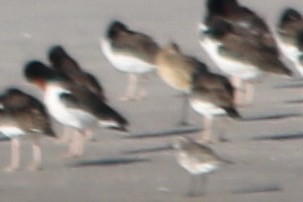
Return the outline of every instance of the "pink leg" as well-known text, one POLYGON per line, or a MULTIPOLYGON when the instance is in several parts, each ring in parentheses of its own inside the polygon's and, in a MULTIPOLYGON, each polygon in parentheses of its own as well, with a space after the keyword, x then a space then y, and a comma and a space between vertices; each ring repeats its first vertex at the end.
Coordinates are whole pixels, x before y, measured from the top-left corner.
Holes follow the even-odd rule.
POLYGON ((84 153, 84 143, 86 132, 87 131, 78 131, 76 138, 77 136, 77 138, 75 150, 75 156, 82 156, 84 153))
POLYGON ((221 122, 219 126, 218 125, 219 129, 219 133, 218 137, 219 141, 224 142, 224 141, 228 141, 228 139, 226 137, 226 128, 228 124, 229 126, 230 120, 228 116, 225 116, 221 118, 220 121, 221 122))
POLYGON ((60 140, 57 140, 58 143, 65 144, 70 142, 72 137, 72 134, 73 132, 71 128, 67 126, 64 126, 63 129, 62 135, 63 134, 59 139, 60 140))
POLYGON ((254 100, 254 96, 255 92, 254 83, 250 81, 247 81, 245 85, 245 95, 246 95, 245 99, 246 105, 250 105, 253 104, 254 100))
POLYGON ((127 101, 134 98, 135 93, 137 89, 138 82, 138 78, 136 74, 129 74, 128 77, 128 85, 125 95, 123 95, 120 99, 120 100, 125 101, 127 101))
POLYGON ((14 171, 18 169, 20 164, 20 142, 18 138, 12 138, 11 141, 11 161, 10 165, 5 168, 4 170, 8 172, 10 172, 14 171))
POLYGON ((33 160, 31 164, 29 165, 28 169, 34 171, 32 170, 37 170, 41 169, 42 156, 40 140, 37 138, 35 138, 33 144, 33 160))
POLYGON ((202 143, 207 143, 212 142, 212 127, 213 117, 211 116, 205 116, 204 118, 203 125, 203 129, 202 134, 201 141, 198 142, 202 143))
POLYGON ((139 87, 138 86, 139 90, 138 94, 136 98, 138 100, 146 98, 148 94, 146 89, 146 85, 148 80, 148 76, 145 74, 141 74, 143 75, 140 75, 138 79, 139 79, 139 82, 138 82, 140 86, 139 87))
POLYGON ((63 156, 68 158, 70 157, 73 157, 82 156, 84 152, 84 146, 85 132, 80 131, 76 130, 78 131, 74 134, 73 135, 72 139, 69 145, 69 149, 67 153, 63 156))
POLYGON ((233 101, 234 105, 239 106, 244 106, 246 101, 245 98, 245 92, 246 94, 244 87, 245 83, 241 78, 237 77, 232 77, 231 80, 231 82, 234 88, 235 88, 234 99, 233 101))

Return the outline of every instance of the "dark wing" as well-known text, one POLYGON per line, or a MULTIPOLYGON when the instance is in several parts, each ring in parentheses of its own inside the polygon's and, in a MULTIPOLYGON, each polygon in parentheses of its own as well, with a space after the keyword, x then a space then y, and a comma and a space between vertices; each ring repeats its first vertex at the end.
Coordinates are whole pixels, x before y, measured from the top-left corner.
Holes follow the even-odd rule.
POLYGON ((68 108, 78 110, 82 110, 87 112, 93 115, 97 118, 101 120, 113 120, 124 126, 128 124, 127 120, 121 115, 105 103, 100 100, 97 96, 90 92, 84 89, 80 88, 71 88, 71 93, 63 93, 60 95, 60 99, 68 108))
POLYGON ((70 56, 68 54, 63 47, 59 46, 55 46, 51 48, 48 54, 49 59, 54 69, 55 69, 68 75, 69 72, 79 71, 80 69, 80 68, 77 62, 70 56))
POLYGON ((40 134, 41 133, 50 136, 54 137, 56 136, 54 130, 53 132, 51 120, 44 106, 40 101, 33 97, 29 95, 25 94, 20 94, 18 100, 16 96, 11 100, 15 102, 15 106, 14 107, 10 106, 9 111, 12 116, 16 119, 18 123, 23 129, 32 133, 36 133, 40 134), (21 101, 25 101, 22 104, 21 101), (22 97, 23 99, 20 98, 22 97))
POLYGON ((155 56, 159 48, 159 47, 155 41, 150 37, 146 35, 138 33, 132 32, 121 32, 119 36, 113 41, 112 42, 113 49, 118 52, 120 52, 126 54, 130 54, 130 56, 138 57, 139 58, 149 63, 154 63, 155 56))

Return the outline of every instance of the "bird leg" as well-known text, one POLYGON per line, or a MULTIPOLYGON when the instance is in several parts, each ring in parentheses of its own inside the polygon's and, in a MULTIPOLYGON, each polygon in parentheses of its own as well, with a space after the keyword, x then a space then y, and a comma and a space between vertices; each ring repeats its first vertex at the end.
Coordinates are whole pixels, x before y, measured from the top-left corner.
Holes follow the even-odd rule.
POLYGON ((63 130, 63 134, 58 141, 58 143, 65 143, 63 144, 68 143, 71 141, 72 135, 71 128, 66 126, 64 126, 63 130))
POLYGON ((246 101, 245 98, 245 89, 243 89, 245 85, 244 83, 246 83, 239 77, 232 76, 230 80, 231 80, 232 85, 234 88, 235 89, 234 94, 233 102, 235 106, 244 106, 246 101))
POLYGON ((203 123, 203 128, 202 135, 200 143, 208 143, 213 141, 211 135, 212 131, 212 127, 213 117, 211 116, 205 116, 203 123))
POLYGON ((182 102, 181 111, 181 118, 179 122, 179 125, 184 126, 188 125, 187 120, 189 109, 189 104, 188 95, 185 93, 182 94, 182 100, 183 98, 182 102))
POLYGON ((86 140, 93 141, 97 141, 96 140, 93 136, 94 135, 92 130, 90 129, 86 129, 84 132, 85 141, 86 140))
POLYGON ((196 177, 195 175, 191 174, 190 179, 189 185, 189 189, 187 193, 187 196, 190 197, 195 197, 197 193, 196 194, 197 190, 196 189, 197 181, 195 177, 196 177))
POLYGON ((86 132, 85 130, 79 130, 76 137, 77 137, 77 141, 75 151, 75 155, 78 156, 82 156, 84 153, 84 144, 85 140, 86 132))
POLYGON ((11 138, 11 161, 10 165, 3 169, 5 170, 3 171, 12 172, 18 169, 20 164, 20 140, 17 138, 11 138))
POLYGON ((34 138, 33 143, 33 148, 32 146, 33 152, 33 159, 32 163, 28 166, 28 169, 34 171, 32 170, 37 170, 41 169, 42 155, 41 148, 41 144, 39 139, 38 138, 34 138))
POLYGON ((221 119, 222 123, 220 125, 219 129, 219 133, 218 137, 219 141, 223 142, 228 141, 226 137, 226 127, 229 123, 229 119, 228 116, 223 116, 221 119))
POLYGON ((206 191, 207 187, 207 175, 205 174, 201 174, 197 177, 199 177, 200 185, 202 189, 201 188, 201 192, 197 193, 197 195, 205 195, 207 190, 206 191))
POLYGON ((253 81, 247 81, 245 84, 245 101, 246 105, 250 105, 253 104, 254 100, 255 89, 253 81))
POLYGON ((82 135, 83 137, 84 140, 84 134, 83 136, 82 133, 77 130, 76 130, 75 134, 71 134, 74 136, 71 137, 71 141, 69 143, 69 148, 67 152, 62 156, 66 158, 81 156, 83 154, 79 154, 82 152, 80 151, 79 151, 81 146, 79 145, 81 144, 80 141, 82 135))
POLYGON ((131 74, 131 72, 128 76, 128 81, 127 88, 125 94, 119 99, 122 101, 127 101, 134 98, 134 95, 137 89, 138 81, 138 76, 135 74, 131 74))
POLYGON ((139 78, 138 77, 139 82, 137 83, 139 83, 138 94, 136 98, 138 100, 146 98, 148 93, 147 94, 146 85, 148 81, 148 76, 145 74, 141 74, 139 78))

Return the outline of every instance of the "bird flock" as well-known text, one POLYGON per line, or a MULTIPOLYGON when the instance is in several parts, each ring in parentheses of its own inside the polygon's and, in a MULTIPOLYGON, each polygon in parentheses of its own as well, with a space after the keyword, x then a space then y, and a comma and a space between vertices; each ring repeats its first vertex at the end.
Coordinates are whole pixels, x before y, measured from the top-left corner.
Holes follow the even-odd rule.
MULTIPOLYGON (((214 141, 213 134, 213 127, 221 127, 220 140, 226 140, 224 132, 227 124, 223 122, 229 119, 248 120, 241 116, 239 109, 253 104, 255 100, 255 84, 263 81, 267 75, 273 75, 294 78, 303 76, 303 19, 301 14, 293 8, 288 8, 283 11, 278 21, 276 30, 271 30, 264 20, 251 10, 241 5, 235 0, 207 0, 205 6, 207 12, 198 25, 198 38, 197 42, 221 72, 216 74, 204 63, 198 59, 183 52, 176 42, 171 42, 166 45, 161 46, 150 36, 130 29, 122 21, 115 20, 109 23, 106 31, 100 41, 100 47, 108 63, 116 69, 129 75, 125 93, 119 99, 124 101, 144 99, 149 95, 146 89, 148 74, 154 71, 169 86, 182 94, 183 100, 179 124, 186 126, 189 106, 203 117, 203 127, 202 134, 195 140, 183 137, 179 138, 173 143, 173 147, 176 151, 178 164, 194 176, 201 175, 204 180, 206 175, 223 165, 232 163, 218 156, 207 144, 214 141), (217 115, 227 117, 220 124, 214 125, 214 119, 217 115), (282 61, 283 56, 292 63, 294 68, 290 68, 282 61)), ((44 135, 54 138, 59 138, 52 126, 52 118, 67 128, 72 129, 69 133, 69 144, 65 157, 72 157, 84 155, 86 138, 91 136, 93 128, 97 126, 120 131, 127 132, 131 126, 127 119, 127 115, 119 112, 110 104, 105 90, 99 81, 73 58, 61 44, 50 47, 47 53, 49 65, 37 60, 30 60, 24 66, 24 76, 27 82, 35 85, 43 94, 43 102, 30 95, 15 88, 9 88, 0 97, 0 132, 5 136, 11 139, 11 162, 4 170, 9 171, 16 171, 20 165, 20 138, 30 138, 33 142, 33 161, 29 167, 33 171, 41 168, 42 160, 40 137, 44 135)), ((198 195, 199 191, 194 187, 190 187, 188 195, 198 195)), ((259 119, 269 119, 282 118, 268 116, 259 119)))

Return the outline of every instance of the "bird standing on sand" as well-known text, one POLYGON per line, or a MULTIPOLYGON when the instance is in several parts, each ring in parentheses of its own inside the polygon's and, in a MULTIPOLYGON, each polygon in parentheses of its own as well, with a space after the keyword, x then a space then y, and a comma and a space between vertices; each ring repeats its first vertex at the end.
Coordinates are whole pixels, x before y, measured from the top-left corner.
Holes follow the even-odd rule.
POLYGON ((49 68, 39 61, 31 61, 25 65, 24 72, 28 81, 35 84, 43 90, 44 94, 44 102, 50 114, 60 123, 74 128, 77 132, 70 144, 69 150, 67 154, 69 156, 78 156, 83 154, 84 150, 84 145, 85 129, 97 124, 104 127, 122 131, 126 131, 128 124, 127 120, 105 103, 100 100, 100 98, 86 89, 76 86, 72 83, 63 75, 49 68))
MULTIPOLYGON (((104 89, 98 81, 93 75, 89 73, 84 71, 80 66, 78 62, 69 55, 63 47, 59 45, 55 45, 50 48, 48 54, 48 58, 51 64, 51 67, 68 78, 70 81, 81 88, 87 89, 89 91, 94 94, 103 102, 108 101, 104 93, 104 89)), ((72 136, 71 132, 67 129, 71 129, 68 127, 64 127, 64 135, 61 139, 64 141, 70 139, 72 136)), ((87 138, 92 138, 92 129, 88 128, 85 133, 87 134, 87 138)))
POLYGON ((157 55, 156 60, 157 73, 168 85, 184 94, 184 102, 182 110, 182 116, 181 123, 185 123, 186 119, 188 104, 188 98, 193 109, 204 116, 204 120, 202 136, 202 142, 210 141, 211 133, 212 129, 213 115, 223 115, 227 113, 230 117, 240 117, 236 110, 234 102, 236 94, 236 91, 227 78, 213 73, 208 70, 206 65, 194 58, 183 54, 176 44, 172 43, 167 46, 162 48, 157 55))
POLYGON ((126 92, 120 99, 124 101, 127 100, 144 98, 147 94, 145 87, 143 85, 144 80, 143 76, 151 72, 155 69, 155 56, 159 48, 157 44, 151 37, 141 33, 130 30, 128 27, 121 22, 117 21, 113 21, 108 27, 104 38, 100 40, 100 44, 104 55, 109 62, 118 70, 129 74, 128 79, 128 84, 126 92), (141 86, 139 89, 139 83, 141 86), (141 77, 139 80, 139 76, 141 77))
MULTIPOLYGON (((223 159, 216 154, 213 150, 205 145, 199 144, 188 138, 183 137, 179 137, 177 141, 175 142, 173 146, 175 149, 177 161, 180 166, 190 173, 191 177, 191 180, 188 193, 188 196, 197 196, 203 193, 199 190, 197 190, 197 186, 198 182, 197 180, 201 180, 201 183, 204 183, 204 186, 206 186, 208 174, 213 172, 217 170, 221 166, 225 164, 231 164, 231 162, 223 159)), ((205 189, 201 191, 205 191, 205 189)))
POLYGON ((207 0, 206 4, 208 13, 199 25, 200 41, 201 45, 220 69, 231 76, 233 85, 238 88, 242 86, 243 83, 247 83, 246 88, 244 84, 244 90, 247 91, 247 103, 252 103, 254 93, 253 90, 254 80, 262 73, 277 75, 283 75, 289 77, 293 76, 294 74, 281 60, 279 50, 276 41, 266 23, 252 11, 238 4, 237 0, 207 0), (225 61, 230 61, 227 63, 223 62, 225 61))
POLYGON ((40 101, 33 97, 15 88, 11 88, 6 90, 4 94, 0 96, 0 132, 11 139, 11 161, 10 165, 5 168, 6 171, 14 171, 19 168, 20 162, 20 138, 29 138, 33 140, 33 160, 29 167, 30 170, 36 170, 41 168, 42 155, 41 153, 40 136, 43 135, 52 137, 56 137, 52 127, 49 115, 48 115, 44 106, 40 101))

